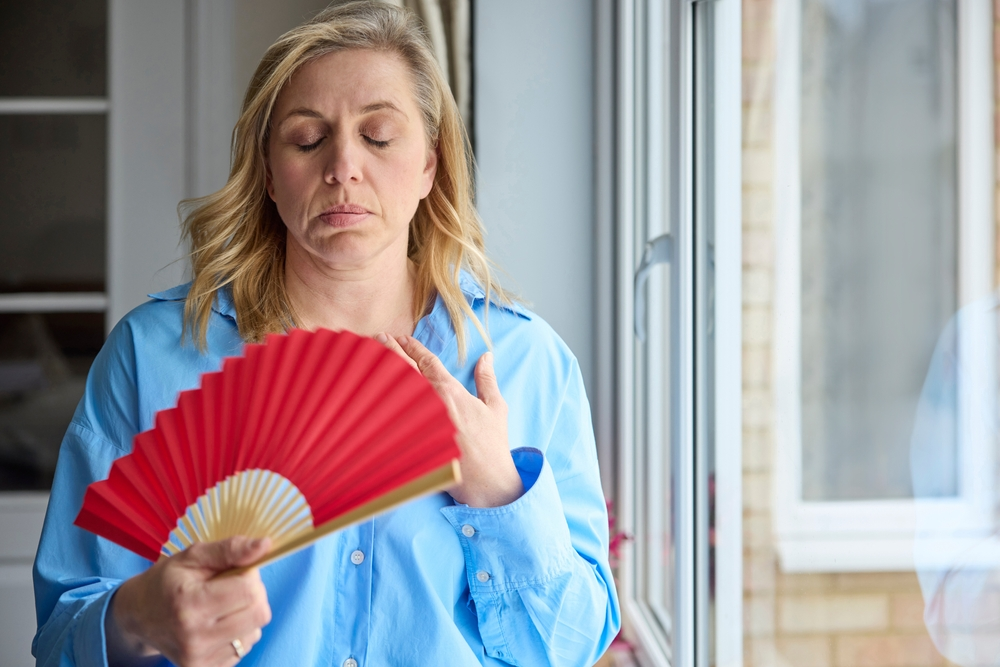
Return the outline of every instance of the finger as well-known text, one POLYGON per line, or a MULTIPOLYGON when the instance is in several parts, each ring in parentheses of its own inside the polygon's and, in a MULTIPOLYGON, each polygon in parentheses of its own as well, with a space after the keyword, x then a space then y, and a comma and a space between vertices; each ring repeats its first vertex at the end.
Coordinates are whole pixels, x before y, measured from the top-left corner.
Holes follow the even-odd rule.
POLYGON ((478 398, 490 408, 505 404, 504 400, 499 389, 495 372, 492 352, 487 352, 482 355, 477 363, 474 374, 477 393, 478 398))
POLYGON ((238 664, 241 660, 236 652, 233 640, 238 639, 242 646, 244 656, 248 655, 255 644, 259 642, 262 636, 262 632, 260 628, 256 628, 241 635, 232 636, 227 639, 214 639, 215 648, 209 656, 210 660, 207 664, 229 666, 238 664))
POLYGON ((437 357, 412 336, 399 336, 397 341, 405 353, 416 362, 418 370, 432 383, 440 387, 448 387, 458 382, 445 367, 437 357))
POLYGON ((266 590, 261 580, 257 569, 252 569, 237 576, 227 577, 215 577, 204 584, 203 593, 206 604, 210 604, 214 617, 221 618, 236 612, 261 604, 266 604, 267 598, 266 590))
POLYGON ((271 620, 271 611, 269 606, 266 602, 251 608, 244 609, 217 620, 214 624, 207 628, 203 636, 206 641, 230 641, 234 638, 238 637, 242 638, 252 633, 256 629, 266 626, 271 620))
POLYGON ((384 333, 379 333, 374 336, 375 340, 394 352, 395 352, 409 364, 413 368, 419 372, 419 369, 416 362, 410 357, 406 353, 395 339, 384 333))
POLYGON ((271 542, 269 538, 260 538, 252 539, 241 536, 236 536, 218 542, 202 543, 195 544, 177 556, 185 566, 215 572, 220 572, 236 567, 249 565, 263 557, 270 550, 271 542))

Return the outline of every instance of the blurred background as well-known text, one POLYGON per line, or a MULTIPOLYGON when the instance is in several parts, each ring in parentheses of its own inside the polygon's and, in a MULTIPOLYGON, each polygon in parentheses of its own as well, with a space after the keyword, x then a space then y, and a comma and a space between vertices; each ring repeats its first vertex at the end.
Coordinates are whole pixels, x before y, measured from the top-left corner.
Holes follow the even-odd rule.
MULTIPOLYGON (((997 215, 996 72, 1000 7, 985 0, 399 0, 424 19, 472 136, 478 162, 477 202, 502 280, 552 325, 579 358, 592 404, 603 480, 622 539, 616 554, 625 628, 607 664, 833 667, 911 667, 1000 664, 1000 571, 997 455, 997 215)), ((325 7, 323 0, 0 0, 0 667, 29 665, 35 623, 30 570, 61 439, 106 332, 146 295, 187 280, 176 205, 220 188, 228 175, 230 135, 246 85, 263 52, 279 35, 325 7)))

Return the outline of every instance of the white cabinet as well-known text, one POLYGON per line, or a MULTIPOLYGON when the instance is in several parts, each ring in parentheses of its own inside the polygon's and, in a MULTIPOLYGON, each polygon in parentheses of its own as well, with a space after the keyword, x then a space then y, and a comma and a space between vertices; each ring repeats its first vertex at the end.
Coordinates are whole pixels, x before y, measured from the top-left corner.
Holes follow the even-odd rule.
MULTIPOLYGON (((77 3, 49 1, 43 13, 47 30, 67 32, 72 53, 60 55, 37 49, 38 59, 19 63, 22 69, 36 68, 40 82, 0 77, 0 139, 13 149, 0 151, 0 172, 34 171, 19 190, 0 185, 0 234, 27 256, 0 262, 0 667, 31 665, 30 644, 36 628, 31 573, 59 442, 83 388, 83 379, 107 329, 149 293, 177 284, 185 274, 176 205, 195 187, 188 164, 194 119, 188 72, 188 29, 192 3, 181 0, 89 0, 77 3), (85 180, 85 190, 60 197, 63 187, 85 180), (88 28, 82 31, 58 25, 60 16, 88 28), (90 63, 83 82, 72 80, 73 71, 90 63), (65 159, 89 163, 64 172, 65 159), (54 5, 73 5, 71 16, 54 5)), ((3 36, 24 40, 31 27, 35 3, 22 3, 25 8, 4 19, 3 36)), ((6 242, 0 254, 13 252, 6 242)))

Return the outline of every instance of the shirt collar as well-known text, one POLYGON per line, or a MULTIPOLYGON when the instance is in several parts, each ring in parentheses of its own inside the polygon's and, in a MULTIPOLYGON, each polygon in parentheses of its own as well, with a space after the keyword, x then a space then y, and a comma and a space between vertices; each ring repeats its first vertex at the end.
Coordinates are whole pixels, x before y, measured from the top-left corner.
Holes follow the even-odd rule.
MULTIPOLYGON (((236 317, 235 309, 233 303, 231 290, 227 285, 216 291, 216 296, 212 306, 212 310, 219 314, 229 318, 235 321, 236 317)), ((191 281, 160 292, 147 295, 151 298, 160 301, 184 301, 190 291, 191 281)))

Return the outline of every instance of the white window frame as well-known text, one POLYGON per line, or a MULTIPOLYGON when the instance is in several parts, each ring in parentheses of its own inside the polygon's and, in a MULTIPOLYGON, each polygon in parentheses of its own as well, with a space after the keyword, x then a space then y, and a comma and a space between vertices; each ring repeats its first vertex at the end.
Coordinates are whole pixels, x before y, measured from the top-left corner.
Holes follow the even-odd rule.
MULTIPOLYGON (((774 327, 774 374, 776 455, 774 473, 774 516, 778 555, 784 572, 913 571, 915 508, 913 500, 805 501, 802 496, 800 245, 801 207, 800 153, 801 50, 801 0, 776 0, 776 49, 774 125, 776 229, 774 327)), ((994 284, 994 194, 993 5, 988 0, 958 0, 958 153, 959 301, 962 306, 991 294, 994 284)), ((938 543, 943 554, 953 550, 964 536, 972 540, 989 533, 991 523, 993 447, 986 433, 963 436, 959 455, 960 495, 951 499, 920 499, 920 526, 942 526, 938 543)), ((985 405, 995 405, 995 364, 981 361, 963 366, 984 371, 965 379, 960 387, 961 424, 974 423, 966 415, 970 402, 961 396, 987 396, 985 405)), ((931 549, 936 539, 923 533, 922 548, 931 549)))
MULTIPOLYGON (((694 335, 693 233, 695 224, 694 118, 693 3, 681 3, 680 93, 684 100, 680 109, 679 223, 675 227, 673 261, 679 265, 679 331, 672 332, 681 347, 675 405, 681 449, 673 459, 676 478, 673 537, 677 546, 675 572, 660 575, 675 577, 673 644, 667 648, 652 609, 638 595, 633 552, 648 552, 651 545, 624 543, 618 581, 626 634, 634 643, 640 665, 702 667, 713 652, 718 666, 737 667, 743 663, 742 423, 742 351, 741 130, 742 126, 741 7, 739 0, 715 0, 712 37, 714 94, 713 117, 703 119, 714 126, 713 154, 699 157, 711 170, 712 190, 715 231, 715 282, 714 305, 714 358, 717 371, 714 380, 716 576, 714 636, 692 620, 707 614, 708 592, 698 580, 696 544, 707 544, 707 535, 699 535, 695 513, 708 511, 698 502, 694 442, 696 428, 694 335)), ((639 259, 634 254, 635 197, 644 197, 650 215, 663 215, 663 192, 636 192, 633 146, 640 141, 661 145, 658 137, 637 137, 632 122, 636 101, 634 52, 626 26, 634 25, 633 0, 599 0, 596 6, 598 27, 597 172, 599 299, 598 310, 610 324, 598 330, 602 355, 599 360, 597 404, 597 429, 603 468, 617 468, 615 483, 619 528, 635 533, 636 454, 632 449, 632 365, 634 338, 634 274, 639 259), (610 26, 617 24, 618 34, 612 35, 610 26)), ((648 322, 663 320, 667 293, 654 277, 650 277, 648 322)), ((666 111, 653 92, 645 114, 666 119, 666 111)), ((657 155, 655 145, 651 150, 650 174, 665 169, 667 156, 657 155)), ((669 351, 650 351, 651 364, 669 351)), ((672 455, 669 442, 660 457, 672 455)), ((658 511, 647 502, 647 513, 658 511)), ((656 461, 656 451, 645 458, 656 461)))

